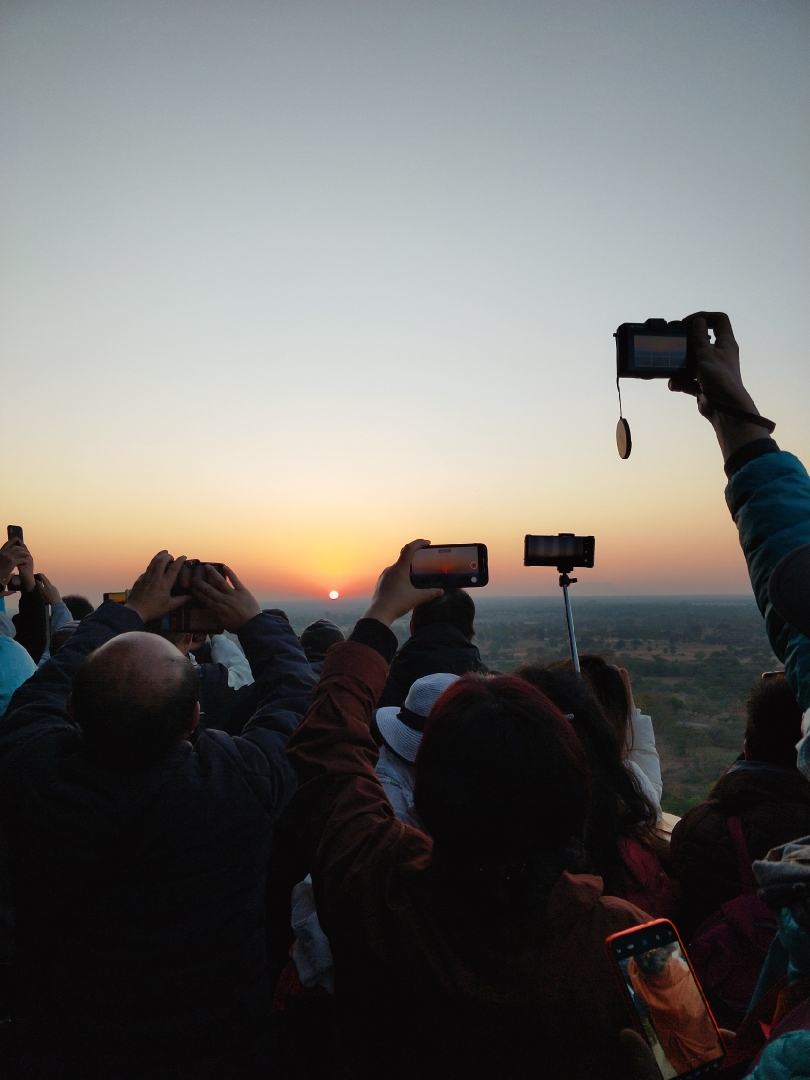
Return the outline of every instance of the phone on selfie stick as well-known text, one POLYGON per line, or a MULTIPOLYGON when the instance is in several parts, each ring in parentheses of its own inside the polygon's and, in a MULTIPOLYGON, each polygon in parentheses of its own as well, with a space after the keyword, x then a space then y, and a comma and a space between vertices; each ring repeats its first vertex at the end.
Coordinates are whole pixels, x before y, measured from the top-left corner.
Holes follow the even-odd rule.
POLYGON ((713 1074, 721 1067, 726 1051, 724 1042, 676 929, 670 920, 658 919, 609 936, 605 944, 612 967, 632 1012, 634 1028, 642 1035, 652 1051, 663 1080, 689 1080, 713 1074))
POLYGON ((535 535, 527 534, 524 539, 524 566, 555 566, 559 574, 559 584, 563 591, 570 648, 574 670, 579 674, 580 668, 568 587, 578 579, 569 577, 569 572, 576 567, 590 568, 594 567, 595 545, 595 536, 577 536, 572 533, 561 533, 556 535, 535 535))

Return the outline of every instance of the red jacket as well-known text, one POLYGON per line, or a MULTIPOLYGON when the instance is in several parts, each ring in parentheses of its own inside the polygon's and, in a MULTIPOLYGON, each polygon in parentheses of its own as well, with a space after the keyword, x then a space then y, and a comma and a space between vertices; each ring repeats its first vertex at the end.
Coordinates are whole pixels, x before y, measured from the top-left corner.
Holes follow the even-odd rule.
POLYGON ((553 890, 544 919, 522 917, 493 924, 471 923, 440 889, 430 869, 432 839, 397 820, 376 775, 377 748, 369 732, 370 716, 387 677, 387 664, 374 649, 351 640, 330 649, 309 713, 288 744, 288 754, 298 773, 297 815, 308 823, 316 904, 334 954, 340 1038, 350 1075, 426 1080, 445 1078, 547 1077, 551 1080, 626 1077, 626 1067, 616 1036, 629 1019, 603 947, 607 935, 648 920, 648 915, 620 898, 604 897, 599 877, 563 875, 553 890))

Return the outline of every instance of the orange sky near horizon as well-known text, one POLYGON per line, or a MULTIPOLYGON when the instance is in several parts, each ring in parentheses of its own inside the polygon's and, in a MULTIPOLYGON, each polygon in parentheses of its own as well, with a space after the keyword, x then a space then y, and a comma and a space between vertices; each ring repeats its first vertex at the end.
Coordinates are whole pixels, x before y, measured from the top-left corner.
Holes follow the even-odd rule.
POLYGON ((579 574, 581 595, 746 593, 748 575, 723 495, 726 482, 714 433, 689 400, 658 382, 624 381, 621 395, 635 445, 626 463, 616 453, 615 328, 622 322, 727 310, 740 345, 743 379, 783 448, 810 462, 807 296, 810 279, 810 5, 780 0, 663 4, 574 0, 444 0, 440 3, 213 0, 49 0, 48 4, 5 4, 0 11, 0 359, 4 373, 0 452, 0 501, 7 523, 22 524, 37 565, 63 590, 100 594, 128 587, 157 549, 229 563, 262 600, 369 595, 379 571, 419 534, 437 543, 486 542, 490 555, 489 596, 554 593, 555 572, 522 567, 523 534, 569 532, 596 536, 596 566, 579 574))

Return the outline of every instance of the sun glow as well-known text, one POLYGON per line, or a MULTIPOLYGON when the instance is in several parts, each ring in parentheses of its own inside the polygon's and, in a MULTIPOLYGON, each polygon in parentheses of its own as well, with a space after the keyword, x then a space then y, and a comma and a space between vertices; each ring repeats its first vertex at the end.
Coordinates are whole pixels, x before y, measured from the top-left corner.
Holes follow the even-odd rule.
POLYGON ((339 592, 336 590, 331 590, 328 595, 330 599, 335 600, 339 598, 339 592))

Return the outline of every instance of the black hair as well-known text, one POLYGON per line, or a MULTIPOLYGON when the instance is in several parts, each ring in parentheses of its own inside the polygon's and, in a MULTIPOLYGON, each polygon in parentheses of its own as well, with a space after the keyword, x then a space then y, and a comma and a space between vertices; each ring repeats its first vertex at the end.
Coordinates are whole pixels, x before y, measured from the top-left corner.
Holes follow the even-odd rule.
POLYGON ((475 605, 470 595, 461 588, 446 589, 443 595, 413 609, 412 620, 414 633, 429 625, 443 624, 451 625, 460 630, 470 641, 475 634, 474 627, 475 605))
POLYGON ((466 906, 488 902, 511 907, 538 904, 569 865, 570 852, 581 840, 588 812, 591 779, 584 750, 559 710, 538 690, 511 676, 482 677, 468 674, 450 686, 439 698, 428 719, 416 761, 414 805, 434 843, 434 870, 453 883, 466 906))
MULTIPOLYGON (((616 738, 620 753, 624 754, 628 739, 628 730, 630 715, 630 702, 625 684, 617 667, 609 663, 599 654, 584 654, 579 656, 581 671, 599 702, 616 738)), ((574 670, 570 660, 564 664, 566 670, 574 670)))
POLYGON ((95 653, 86 657, 74 674, 72 682, 72 698, 74 717, 81 727, 87 748, 109 763, 131 768, 146 767, 159 759, 180 741, 186 732, 199 692, 199 677, 191 661, 178 652, 176 656, 157 662, 173 669, 159 673, 168 677, 152 680, 145 679, 136 687, 121 684, 113 666, 94 662, 95 653))
POLYGON ((625 765, 618 748, 613 730, 595 696, 583 676, 559 669, 544 668, 539 665, 526 665, 514 673, 539 689, 568 717, 584 748, 590 763, 593 782, 591 809, 585 833, 585 847, 594 869, 604 878, 606 894, 621 895, 626 891, 628 871, 620 853, 619 838, 633 836, 652 841, 658 817, 657 809, 639 787, 635 778, 625 765))
POLYGON ((62 601, 66 605, 74 620, 80 621, 95 610, 88 598, 80 595, 67 595, 62 597, 62 601))
POLYGON ((785 676, 781 675, 758 682, 752 689, 746 704, 748 717, 745 735, 746 748, 750 759, 795 769, 797 758, 796 744, 801 737, 802 711, 785 676))

